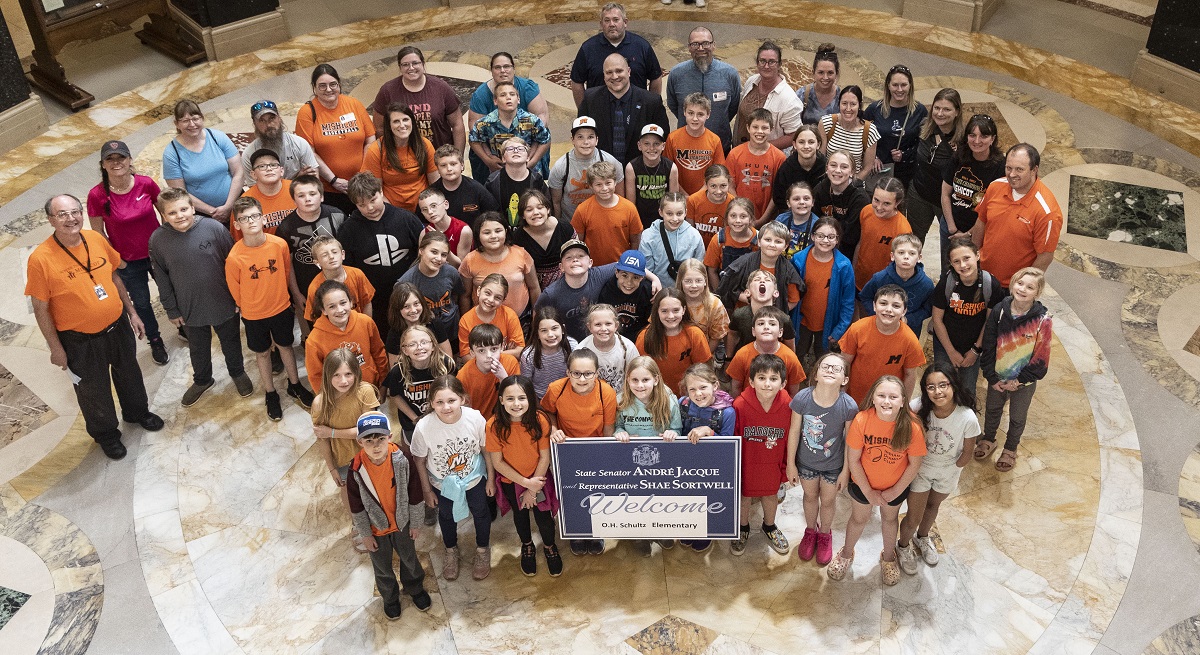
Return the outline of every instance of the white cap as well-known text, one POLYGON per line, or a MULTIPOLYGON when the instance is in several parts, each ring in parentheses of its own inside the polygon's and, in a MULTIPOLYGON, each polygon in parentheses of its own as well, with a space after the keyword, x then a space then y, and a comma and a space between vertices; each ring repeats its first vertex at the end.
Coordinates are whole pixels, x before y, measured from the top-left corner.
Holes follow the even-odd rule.
POLYGON ((596 130, 597 124, 593 118, 586 116, 580 116, 573 120, 571 129, 572 135, 577 129, 587 127, 596 130))
POLYGON ((656 124, 647 124, 641 131, 641 136, 651 134, 665 140, 665 133, 662 127, 661 127, 656 124))

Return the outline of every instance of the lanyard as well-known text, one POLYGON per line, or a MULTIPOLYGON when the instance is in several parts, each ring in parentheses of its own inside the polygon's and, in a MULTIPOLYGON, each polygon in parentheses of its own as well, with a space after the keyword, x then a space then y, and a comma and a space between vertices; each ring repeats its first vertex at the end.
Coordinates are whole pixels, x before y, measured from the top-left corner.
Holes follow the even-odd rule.
POLYGON ((80 235, 86 253, 87 261, 86 265, 77 258, 59 239, 57 235, 53 235, 56 244, 78 265, 85 270, 93 284, 97 284, 92 274, 92 270, 90 254, 90 250, 86 238, 80 235))

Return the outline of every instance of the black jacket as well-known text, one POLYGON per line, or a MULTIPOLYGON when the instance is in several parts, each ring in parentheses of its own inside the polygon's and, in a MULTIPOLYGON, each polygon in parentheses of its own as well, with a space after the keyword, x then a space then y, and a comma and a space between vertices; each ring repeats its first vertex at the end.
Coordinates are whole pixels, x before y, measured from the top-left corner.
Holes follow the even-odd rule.
MULTIPOLYGON (((628 93, 631 109, 626 132, 626 151, 622 166, 640 154, 637 148, 637 144, 644 126, 653 123, 664 129, 664 135, 670 132, 667 114, 660 95, 630 85, 628 93)), ((606 152, 613 153, 613 106, 616 100, 607 86, 587 89, 577 115, 591 117, 596 121, 598 136, 598 148, 606 152)))

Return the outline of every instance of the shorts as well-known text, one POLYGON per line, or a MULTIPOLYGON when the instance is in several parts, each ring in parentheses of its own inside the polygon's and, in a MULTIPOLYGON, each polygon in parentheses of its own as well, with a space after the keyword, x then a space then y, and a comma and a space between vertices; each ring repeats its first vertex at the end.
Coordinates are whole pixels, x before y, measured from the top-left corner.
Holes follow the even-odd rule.
POLYGON ((242 320, 245 327, 247 346, 254 353, 264 353, 270 350, 273 341, 277 346, 290 347, 294 344, 294 335, 293 330, 295 315, 290 305, 281 312, 269 318, 252 320, 244 318, 242 320))
MULTIPOLYGON (((860 488, 855 482, 850 481, 848 485, 847 490, 852 499, 859 504, 868 505, 870 504, 860 488)), ((892 507, 896 507, 905 501, 911 488, 910 484, 910 488, 906 488, 897 498, 887 504, 892 507)))
POLYGON ((911 492, 926 492, 931 490, 940 494, 950 494, 957 488, 962 469, 952 463, 948 466, 937 466, 931 467, 923 464, 919 470, 918 474, 910 486, 911 492))
POLYGON ((801 464, 797 464, 797 469, 801 480, 811 481, 820 478, 822 482, 835 485, 843 469, 840 466, 838 469, 830 471, 819 471, 806 467, 801 464))

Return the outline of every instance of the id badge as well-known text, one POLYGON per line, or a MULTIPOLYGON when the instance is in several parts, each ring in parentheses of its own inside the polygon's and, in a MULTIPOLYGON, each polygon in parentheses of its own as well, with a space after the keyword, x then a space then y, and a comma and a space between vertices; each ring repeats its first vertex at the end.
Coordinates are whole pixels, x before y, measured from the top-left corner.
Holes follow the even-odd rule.
POLYGON ((344 114, 339 117, 339 121, 342 123, 348 123, 354 121, 356 117, 352 111, 351 113, 344 114))
POLYGON ((96 284, 94 287, 94 291, 98 299, 102 301, 108 298, 108 295, 102 284, 96 284))
POLYGON ((724 91, 717 91, 713 93, 712 98, 713 102, 722 102, 728 99, 728 93, 724 91))

